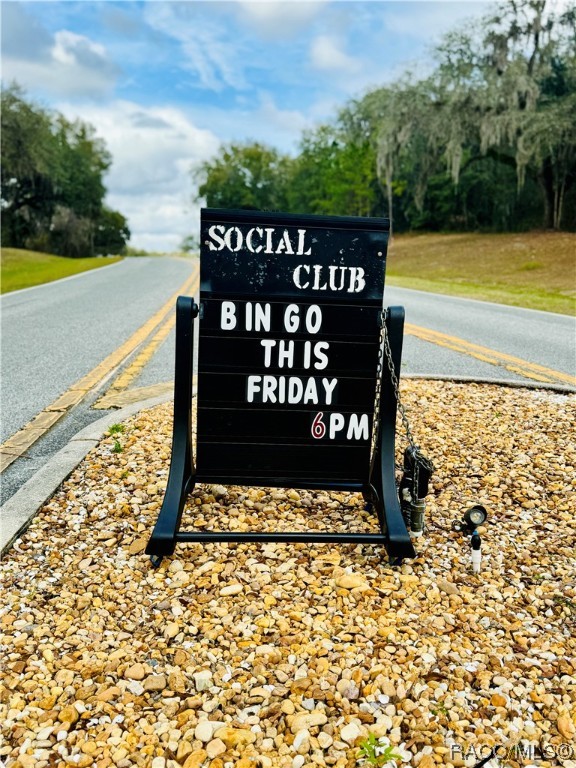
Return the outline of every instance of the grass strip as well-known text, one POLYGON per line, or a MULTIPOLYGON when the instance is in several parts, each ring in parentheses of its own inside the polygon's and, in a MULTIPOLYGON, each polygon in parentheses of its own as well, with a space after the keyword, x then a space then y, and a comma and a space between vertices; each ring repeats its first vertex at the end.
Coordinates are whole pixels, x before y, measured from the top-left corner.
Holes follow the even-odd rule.
POLYGON ((572 233, 541 232, 490 235, 472 233, 452 234, 396 235, 390 245, 387 269, 387 281, 391 285, 576 316, 576 235, 572 233))
POLYGON ((70 258, 37 252, 11 248, 3 248, 1 252, 0 285, 0 293, 6 293, 50 282, 84 272, 113 264, 120 261, 122 257, 110 257, 70 258))
POLYGON ((515 288, 499 284, 485 285, 460 281, 437 281, 406 277, 387 276, 387 284, 393 286, 490 302, 574 316, 576 315, 576 302, 574 298, 549 291, 530 289, 521 287, 515 288))

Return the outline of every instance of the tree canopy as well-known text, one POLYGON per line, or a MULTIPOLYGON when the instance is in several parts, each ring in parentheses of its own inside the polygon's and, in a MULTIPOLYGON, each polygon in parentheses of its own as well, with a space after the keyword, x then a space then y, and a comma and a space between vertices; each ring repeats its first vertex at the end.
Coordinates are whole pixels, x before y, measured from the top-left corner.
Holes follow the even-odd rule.
POLYGON ((199 198, 205 198, 209 206, 237 208, 242 206, 324 214, 388 215, 397 229, 516 230, 534 227, 576 229, 576 6, 573 1, 558 12, 549 0, 505 0, 477 23, 449 31, 435 51, 435 64, 429 75, 420 79, 408 73, 389 85, 372 90, 344 105, 332 121, 303 134, 296 157, 282 156, 274 148, 255 143, 222 147, 218 155, 195 169, 199 198))
POLYGON ((198 186, 198 196, 205 199, 208 207, 233 208, 285 208, 286 202, 284 193, 289 160, 274 149, 258 143, 237 144, 232 143, 222 146, 218 156, 197 166, 194 171, 194 176, 198 186))
POLYGON ((3 90, 1 95, 2 161, 1 177, 2 245, 50 252, 68 256, 89 256, 99 253, 122 253, 130 236, 127 220, 121 213, 109 210, 104 203, 106 191, 103 178, 111 163, 111 158, 102 140, 96 137, 93 127, 81 121, 70 122, 63 115, 51 113, 27 100, 21 89, 15 84, 3 90))

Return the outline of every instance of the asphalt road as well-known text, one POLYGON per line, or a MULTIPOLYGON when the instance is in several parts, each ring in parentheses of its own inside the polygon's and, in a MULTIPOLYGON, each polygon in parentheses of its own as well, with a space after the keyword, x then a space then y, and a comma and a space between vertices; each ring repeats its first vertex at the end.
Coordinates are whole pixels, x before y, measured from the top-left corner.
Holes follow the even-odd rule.
MULTIPOLYGON (((193 271, 193 263, 177 259, 127 259, 123 262, 70 279, 7 295, 2 298, 2 380, 0 391, 2 411, 1 442, 10 437, 119 347, 175 294, 193 271)), ((464 376, 534 383, 540 374, 528 365, 540 365, 546 373, 541 380, 561 384, 576 374, 576 324, 572 317, 389 287, 385 290, 385 305, 403 305, 407 311, 402 374, 406 375, 464 376), (426 336, 426 328, 436 332, 436 337, 426 336), (483 350, 495 350, 496 356, 487 356, 483 350), (513 361, 525 361, 527 368, 513 361)), ((114 381, 122 366, 101 383, 3 473, 0 499, 2 503, 79 430, 106 413, 90 407, 114 381)), ((170 329, 171 310, 160 325, 162 335, 142 370, 134 375, 130 385, 137 400, 139 388, 172 381, 174 362, 174 331, 170 329)), ((129 368, 138 350, 122 363, 129 368)), ((149 337, 141 346, 149 345, 149 337)))
POLYGON ((5 295, 1 301, 2 331, 2 382, 0 392, 2 415, 0 442, 4 441, 112 352, 165 303, 191 273, 191 264, 183 260, 164 258, 134 258, 100 269, 88 272, 69 280, 58 281, 34 288, 5 295))
MULTIPOLYGON (((0 302, 2 325, 2 348, 0 393, 1 415, 1 443, 9 438, 116 350, 170 299, 192 274, 192 263, 181 259, 163 258, 134 258, 68 279, 5 295, 0 302)), ((42 464, 81 429, 105 414, 89 407, 105 390, 108 382, 104 380, 27 451, 2 473, 0 502, 4 503, 42 464)), ((166 370, 163 374, 165 379, 173 375, 166 370)))
MULTIPOLYGON (((385 306, 401 305, 406 309, 406 331, 403 350, 402 371, 404 375, 422 375, 506 380, 521 383, 534 383, 539 379, 521 374, 515 365, 506 366, 508 355, 571 377, 576 377, 576 319, 568 316, 392 287, 385 287, 385 306), (457 351, 417 337, 410 332, 410 326, 432 329, 448 336, 462 339, 465 352, 457 351), (504 359, 490 363, 480 359, 481 353, 473 345, 486 347, 502 354, 504 359)), ((136 386, 147 386, 172 378, 174 338, 173 332, 166 340, 136 382, 136 386)), ((551 375, 542 379, 560 385, 570 385, 564 380, 551 375)))
MULTIPOLYGON (((384 300, 386 306, 401 305, 405 307, 407 328, 411 325, 431 329, 462 340, 469 346, 469 354, 464 354, 420 339, 408 333, 405 338, 403 361, 403 372, 410 374, 420 374, 504 379, 521 382, 535 381, 535 378, 525 376, 504 366, 487 363, 474 356, 474 344, 502 353, 504 361, 508 355, 572 377, 576 377, 576 319, 568 316, 393 287, 386 286, 384 300)), ((559 378, 555 383, 567 383, 559 378)))

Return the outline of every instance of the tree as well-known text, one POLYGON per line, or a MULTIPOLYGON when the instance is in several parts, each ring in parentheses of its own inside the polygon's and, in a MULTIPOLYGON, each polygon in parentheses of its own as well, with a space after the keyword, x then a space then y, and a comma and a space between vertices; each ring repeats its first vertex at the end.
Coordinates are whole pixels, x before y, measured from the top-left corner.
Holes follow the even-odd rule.
POLYGON ((493 220, 504 226, 518 226, 517 216, 527 209, 523 192, 527 181, 532 194, 535 183, 541 188, 544 226, 558 228, 562 225, 566 196, 576 177, 576 83, 574 5, 561 15, 548 10, 547 0, 531 0, 523 3, 507 0, 491 15, 472 25, 448 33, 437 50, 437 68, 425 79, 416 79, 408 74, 392 85, 370 92, 364 98, 349 105, 347 120, 357 135, 367 136, 375 148, 377 174, 386 193, 389 215, 398 218, 397 202, 403 197, 400 219, 410 223, 429 220, 431 198, 435 197, 443 212, 443 225, 460 220, 464 227, 486 222, 487 209, 480 199, 473 200, 467 192, 480 184, 492 200, 505 198, 507 214, 503 219, 501 209, 494 208, 493 220), (442 182, 442 173, 455 185, 451 193, 442 182), (515 191, 508 169, 516 171, 515 191))
POLYGON ((21 89, 15 84, 2 92, 1 101, 1 176, 2 238, 5 245, 24 247, 28 239, 38 234, 41 229, 47 229, 55 207, 52 173, 57 149, 51 129, 51 120, 47 112, 30 104, 25 100, 21 89))
POLYGON ((375 172, 375 160, 373 148, 369 142, 363 138, 359 139, 348 133, 342 120, 338 119, 334 125, 322 125, 304 135, 300 145, 300 153, 290 166, 287 184, 287 194, 288 210, 322 214, 369 216, 382 214, 382 200, 375 172))
POLYGON ((53 114, 27 100, 19 87, 15 84, 1 92, 2 122, 2 236, 4 245, 50 251, 67 256, 94 256, 96 243, 100 249, 110 243, 109 251, 124 248, 129 232, 126 220, 121 214, 105 209, 104 202, 106 191, 103 178, 112 160, 102 140, 96 137, 93 127, 79 120, 72 122, 58 114, 53 114))
POLYGON ((550 9, 548 0, 530 0, 522 3, 508 0, 498 7, 496 13, 485 18, 476 30, 450 33, 438 49, 439 65, 431 81, 433 95, 425 132, 432 147, 443 152, 454 182, 458 183, 467 148, 469 163, 488 154, 498 162, 515 166, 519 190, 528 176, 537 181, 542 191, 544 226, 557 229, 561 227, 565 194, 576 178, 576 93, 575 10, 573 6, 560 15, 550 9))
POLYGON ((200 164, 193 169, 193 176, 198 185, 197 201, 204 198, 208 207, 225 208, 246 208, 274 210, 285 208, 285 187, 287 166, 290 160, 274 149, 259 143, 252 143, 223 145, 215 157, 200 164))
POLYGON ((72 257, 82 257, 89 254, 93 246, 93 226, 90 219, 78 216, 72 209, 58 204, 52 217, 50 229, 50 242, 51 250, 55 253, 72 257))
POLYGON ((435 165, 435 158, 427 148, 420 126, 424 125, 430 101, 427 81, 412 83, 409 76, 395 84, 370 92, 360 101, 352 102, 342 115, 352 135, 367 141, 372 145, 375 161, 374 171, 386 200, 388 217, 392 227, 395 220, 394 206, 395 196, 400 197, 408 188, 419 212, 422 208, 426 185, 424 181, 435 165))
POLYGON ((97 254, 122 254, 126 252, 126 247, 131 235, 127 220, 122 214, 104 206, 97 220, 94 233, 94 248, 97 254))
POLYGON ((98 218, 103 208, 103 202, 106 192, 103 180, 104 175, 111 165, 111 157, 103 141, 95 136, 95 129, 79 120, 72 122, 60 115, 54 121, 55 139, 58 147, 57 164, 55 168, 55 176, 56 194, 60 203, 74 210, 76 214, 94 220, 98 218))
MULTIPOLYGON (((111 158, 102 140, 97 138, 93 127, 78 120, 71 122, 59 114, 53 121, 54 138, 57 148, 56 160, 53 171, 54 192, 57 203, 57 217, 51 223, 51 245, 54 252, 69 256, 93 255, 96 251, 96 236, 99 225, 105 228, 100 232, 110 234, 110 227, 114 228, 114 220, 104 208, 105 189, 103 178, 111 163, 111 158)), ((125 218, 118 214, 123 220, 118 226, 126 226, 125 218)), ((126 244, 123 239, 117 246, 121 248, 126 244)), ((99 244, 101 248, 104 244, 100 236, 99 244)))

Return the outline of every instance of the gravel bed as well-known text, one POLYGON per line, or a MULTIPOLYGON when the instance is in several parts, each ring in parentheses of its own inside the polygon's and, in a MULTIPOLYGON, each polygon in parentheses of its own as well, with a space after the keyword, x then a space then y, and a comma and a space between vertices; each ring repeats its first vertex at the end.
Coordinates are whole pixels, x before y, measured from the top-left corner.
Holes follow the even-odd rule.
MULTIPOLYGON (((150 768, 297 768, 362 766, 358 747, 372 734, 381 744, 394 746, 404 765, 425 767, 474 765, 495 747, 503 765, 576 766, 576 637, 575 532, 576 396, 543 391, 419 380, 401 384, 415 434, 437 469, 427 507, 427 532, 418 542, 419 557, 394 569, 374 546, 181 544, 155 571, 143 551, 163 498, 171 450, 171 404, 159 406, 126 421, 124 432, 104 438, 46 504, 3 561, 4 603, 0 619, 4 652, 1 760, 6 768, 95 768, 143 766, 150 768), (473 502, 487 507, 481 574, 472 574, 467 539, 450 528, 473 502)), ((199 486, 192 495, 184 523, 204 528, 304 530, 310 527, 369 531, 375 526, 359 495, 293 490, 199 486)))

